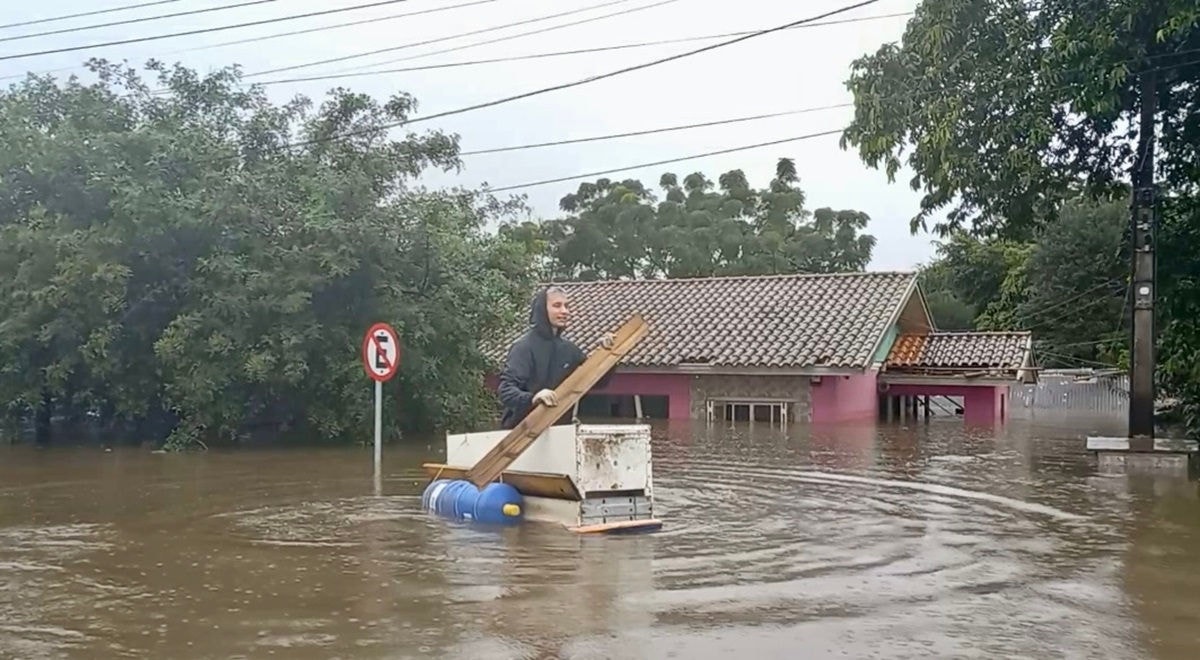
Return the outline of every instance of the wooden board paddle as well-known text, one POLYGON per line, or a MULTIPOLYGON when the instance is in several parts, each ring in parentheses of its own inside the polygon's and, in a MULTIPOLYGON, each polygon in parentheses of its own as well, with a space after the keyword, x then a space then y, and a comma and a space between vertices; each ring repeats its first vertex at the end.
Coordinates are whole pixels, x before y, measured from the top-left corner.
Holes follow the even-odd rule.
POLYGON ((466 473, 467 478, 478 487, 483 487, 497 478, 544 432, 590 390, 592 386, 638 344, 648 332, 649 327, 641 315, 635 314, 616 331, 612 349, 607 349, 602 346, 593 351, 555 390, 557 405, 551 407, 539 404, 466 473))
POLYGON ((571 531, 578 534, 601 534, 646 532, 659 530, 664 526, 660 519, 641 519, 588 524, 576 526, 565 526, 571 531))

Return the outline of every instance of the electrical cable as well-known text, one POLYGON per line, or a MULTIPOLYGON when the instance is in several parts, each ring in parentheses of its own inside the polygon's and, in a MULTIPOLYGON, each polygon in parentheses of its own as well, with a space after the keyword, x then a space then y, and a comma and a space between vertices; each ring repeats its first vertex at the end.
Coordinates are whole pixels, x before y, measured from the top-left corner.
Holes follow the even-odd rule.
POLYGON ((840 128, 752 144, 711 151, 703 153, 615 168, 541 180, 520 184, 486 189, 491 193, 508 191, 564 182, 582 178, 592 178, 630 170, 676 163, 701 158, 749 150, 753 149, 837 134, 841 133, 844 129, 840 128))
POLYGON ((0 56, 0 61, 4 61, 53 54, 118 45, 147 42, 156 40, 210 33, 233 29, 269 24, 350 11, 407 2, 409 0, 382 0, 375 2, 347 7, 317 11, 228 25, 217 26, 180 32, 147 36, 107 42, 74 46, 40 51, 22 53, 0 56))
MULTIPOLYGON (((497 38, 449 48, 441 49, 342 70, 347 72, 354 71, 371 66, 379 66, 450 53, 509 40, 573 26, 578 23, 569 23, 561 26, 555 26, 504 37, 497 38)), ((743 31, 696 37, 664 40, 643 43, 647 45, 660 45, 749 35, 754 34, 755 30, 743 31)), ((791 29, 814 27, 829 25, 863 22, 869 20, 898 16, 911 15, 912 11, 887 15, 846 19, 795 26, 791 29)), ((600 50, 618 50, 611 47, 589 51, 596 52, 600 50)))
POLYGON ((147 2, 104 9, 59 16, 36 19, 0 25, 0 29, 5 29, 59 21, 90 16, 131 10, 167 4, 172 4, 182 0, 158 0, 151 2, 147 2))
MULTIPOLYGON (((272 39, 311 33, 370 23, 375 23, 409 17, 437 13, 484 4, 489 4, 500 0, 473 0, 457 4, 401 13, 303 29, 288 31, 212 44, 208 44, 169 51, 157 57, 235 45, 265 41, 272 39)), ((78 65, 40 71, 35 75, 43 75, 76 70, 80 68, 78 65)), ((24 77, 25 73, 0 76, 0 80, 14 79, 24 77)))
POLYGON ((852 103, 836 104, 724 119, 705 122, 643 130, 545 142, 459 152, 459 156, 466 156, 496 153, 598 141, 663 133, 766 119, 839 108, 852 107, 852 103))
POLYGON ((288 147, 305 146, 331 140, 349 137, 460 114, 508 103, 586 84, 678 60, 784 30, 794 26, 819 20, 826 17, 846 12, 879 2, 879 0, 861 0, 856 3, 848 5, 813 16, 755 32, 751 34, 646 62, 591 76, 571 82, 540 88, 526 92, 472 105, 415 118, 383 124, 380 126, 288 144, 288 147))
POLYGON ((501 0, 474 0, 458 4, 435 7, 427 9, 369 18, 335 24, 282 32, 247 38, 192 47, 171 51, 164 54, 172 54, 210 49, 265 41, 278 38, 293 36, 371 23, 373 24, 396 19, 443 12, 473 6, 493 3, 501 0))
POLYGON ((178 12, 97 24, 82 26, 4 37, 0 37, 0 42, 13 41, 68 33, 124 25, 161 20, 183 16, 214 12, 276 2, 277 0, 245 0, 237 3, 178 12))
MULTIPOLYGON (((740 146, 661 161, 607 169, 602 171, 528 182, 489 189, 489 192, 504 192, 583 178, 587 178, 647 167, 682 162, 693 159, 742 151, 828 135, 844 131, 846 127, 839 129, 781 139, 772 141, 740 146)), ((1116 283, 1109 281, 1085 291, 1084 294, 1095 292, 1116 283)), ((1036 311, 1034 316, 1066 304, 1061 302, 1036 311)), ((1062 90, 1075 88, 1087 82, 1060 85, 1057 89, 1062 90)), ((1083 296, 1078 295, 1065 302, 1072 302, 1083 296)), ((1143 70, 1132 75, 1142 75, 1143 70)), ((1200 64, 1199 59, 1192 64, 1200 64)), ((916 96, 909 93, 908 98, 916 96)), ((1088 307, 1096 301, 1083 306, 1088 307)), ((1036 324, 1032 327, 1037 327, 1043 324, 1036 324)))
MULTIPOLYGON (((389 52, 456 39, 467 36, 492 32, 522 25, 530 24, 619 4, 624 4, 632 0, 609 0, 604 2, 553 14, 545 15, 510 23, 483 28, 390 47, 331 58, 307 62, 249 73, 245 77, 251 77, 329 64, 389 52)), ((624 10, 590 20, 590 21, 624 15, 639 9, 624 10)), ((679 1, 677 0, 664 0, 658 4, 679 1)))
MULTIPOLYGON (((260 81, 255 81, 256 85, 270 85, 288 83, 329 80, 394 73, 399 73, 471 66, 604 52, 717 39, 754 34, 751 30, 651 41, 635 42, 587 48, 546 52, 473 60, 388 69, 360 71, 349 69, 344 73, 335 72, 322 75, 260 81)), ((818 22, 797 26, 796 29, 854 23, 905 16, 911 16, 911 11, 857 18, 818 22)), ((495 42, 491 40, 417 55, 392 61, 416 59, 495 42)), ((526 36, 531 33, 523 33, 515 36, 526 36)), ((367 66, 376 66, 380 63, 367 66)))

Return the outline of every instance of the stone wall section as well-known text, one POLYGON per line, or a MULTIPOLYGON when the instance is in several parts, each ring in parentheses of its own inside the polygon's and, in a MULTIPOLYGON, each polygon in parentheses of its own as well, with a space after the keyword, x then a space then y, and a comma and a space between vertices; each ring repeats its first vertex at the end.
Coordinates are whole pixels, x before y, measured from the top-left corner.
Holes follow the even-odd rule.
MULTIPOLYGON (((701 420, 706 420, 706 402, 710 399, 720 399, 746 401, 767 399, 791 401, 787 416, 790 421, 809 421, 811 417, 811 399, 809 376, 757 375, 696 375, 691 380, 691 418, 701 420)), ((723 404, 716 403, 715 418, 721 419, 723 412, 723 404)))

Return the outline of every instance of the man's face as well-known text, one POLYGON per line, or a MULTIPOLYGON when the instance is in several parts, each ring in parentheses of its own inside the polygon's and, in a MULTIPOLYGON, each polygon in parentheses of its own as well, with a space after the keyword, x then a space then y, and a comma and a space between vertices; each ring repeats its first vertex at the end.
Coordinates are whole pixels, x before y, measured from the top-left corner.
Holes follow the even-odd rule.
POLYGON ((560 292, 551 291, 546 298, 548 319, 552 326, 565 329, 568 325, 570 320, 570 316, 569 301, 566 295, 560 292))

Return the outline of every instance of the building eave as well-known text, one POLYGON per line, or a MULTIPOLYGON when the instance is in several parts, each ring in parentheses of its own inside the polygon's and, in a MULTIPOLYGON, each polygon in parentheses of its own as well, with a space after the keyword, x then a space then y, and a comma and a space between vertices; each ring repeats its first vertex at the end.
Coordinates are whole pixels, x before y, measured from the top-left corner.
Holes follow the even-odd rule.
POLYGON ((736 366, 691 364, 660 367, 621 367, 621 371, 656 373, 666 373, 700 375, 795 376, 818 376, 859 375, 865 373, 866 367, 846 366, 842 367, 802 366, 736 366))
POLYGON ((879 378, 879 382, 891 385, 937 385, 960 386, 1008 386, 1021 383, 1016 377, 981 376, 972 377, 962 374, 908 374, 882 373, 879 378))
MULTIPOLYGON (((804 376, 808 377, 829 376, 847 376, 862 375, 868 371, 868 367, 775 366, 734 366, 712 365, 629 365, 619 364, 613 369, 614 373, 633 374, 678 375, 696 376, 700 375, 715 376, 804 376)), ((498 373, 500 366, 492 374, 498 373)))
MULTIPOLYGON (((890 329, 898 323, 899 319, 913 294, 919 288, 918 283, 918 277, 914 274, 900 302, 892 311, 888 317, 888 321, 884 326, 872 344, 869 355, 874 356, 887 336, 890 329)), ((886 359, 882 362, 886 363, 886 359)))

